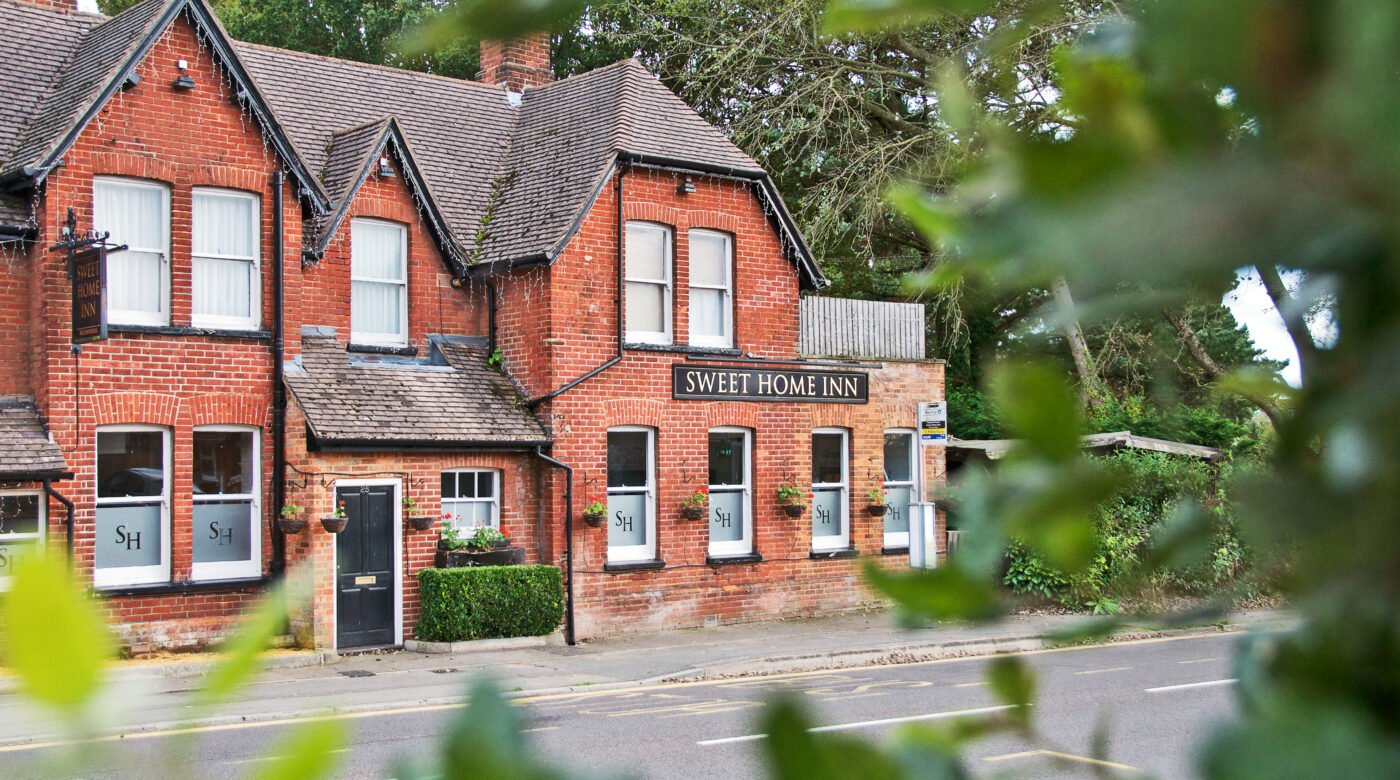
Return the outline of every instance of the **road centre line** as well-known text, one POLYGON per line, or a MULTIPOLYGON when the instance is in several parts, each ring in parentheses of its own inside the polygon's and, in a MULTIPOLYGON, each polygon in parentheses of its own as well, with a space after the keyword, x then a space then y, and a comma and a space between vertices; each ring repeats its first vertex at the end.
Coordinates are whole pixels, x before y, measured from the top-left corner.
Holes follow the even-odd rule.
MULTIPOLYGON (((829 725, 807 729, 807 733, 821 733, 869 728, 902 723, 944 719, 948 718, 988 714, 1014 708, 1019 705, 998 705, 979 708, 855 722, 829 725)), ((746 735, 697 741, 698 746, 710 746, 755 741, 767 738, 767 733, 746 735)))
POLYGON ((1075 672, 1074 675, 1089 675, 1131 670, 1135 667, 1126 666, 1125 667, 1121 667, 1075 672))
POLYGON ((1239 681, 1234 678, 1216 680, 1146 688, 1145 691, 1155 693, 1189 689, 1230 685, 1239 681))

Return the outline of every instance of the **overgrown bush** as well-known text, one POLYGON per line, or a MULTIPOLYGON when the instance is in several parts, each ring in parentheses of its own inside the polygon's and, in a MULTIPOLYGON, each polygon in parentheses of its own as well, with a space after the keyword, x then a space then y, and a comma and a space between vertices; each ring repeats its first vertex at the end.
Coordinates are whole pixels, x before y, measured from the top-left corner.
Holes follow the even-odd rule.
POLYGON ((496 566, 443 569, 430 568, 419 572, 421 615, 417 623, 416 634, 420 640, 452 642, 472 639, 529 636, 548 634, 557 628, 563 616, 564 600, 560 570, 555 567, 537 565, 533 566, 496 566))
POLYGON ((1093 519, 1094 550, 1091 562, 1084 570, 1070 574, 1056 570, 1018 544, 1009 547, 1002 582, 1013 591, 1051 599, 1070 609, 1116 607, 1116 599, 1140 595, 1134 591, 1153 586, 1190 595, 1204 595, 1237 580, 1249 566, 1249 552, 1236 530, 1232 504, 1221 488, 1233 472, 1245 467, 1228 461, 1219 464, 1158 453, 1131 451, 1108 455, 1104 460, 1119 479, 1121 486, 1115 496, 1101 507, 1093 519), (1147 583, 1140 578, 1140 567, 1154 532, 1169 517, 1179 501, 1195 501, 1209 516, 1214 532, 1209 555, 1196 565, 1165 569, 1147 583))

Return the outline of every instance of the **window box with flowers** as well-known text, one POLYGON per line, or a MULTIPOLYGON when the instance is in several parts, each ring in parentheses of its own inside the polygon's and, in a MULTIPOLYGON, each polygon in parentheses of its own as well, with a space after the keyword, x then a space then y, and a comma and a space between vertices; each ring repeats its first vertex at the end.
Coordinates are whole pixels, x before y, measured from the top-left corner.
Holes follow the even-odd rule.
POLYGON ((681 510, 682 517, 689 521, 697 521, 703 519, 707 513, 708 492, 701 487, 683 500, 681 510))
POLYGON ((783 484, 778 487, 779 506, 790 518, 797 518, 802 516, 807 508, 802 489, 790 484, 783 484))
POLYGON ((321 523, 325 531, 335 534, 338 534, 345 530, 348 524, 348 516, 346 506, 346 501, 339 501, 333 514, 321 518, 321 523))
POLYGON ((479 527, 468 536, 450 522, 450 515, 445 515, 442 521, 442 531, 435 558, 436 568, 455 568, 471 566, 506 566, 523 564, 525 549, 517 547, 510 547, 510 540, 497 529, 489 527, 479 527))

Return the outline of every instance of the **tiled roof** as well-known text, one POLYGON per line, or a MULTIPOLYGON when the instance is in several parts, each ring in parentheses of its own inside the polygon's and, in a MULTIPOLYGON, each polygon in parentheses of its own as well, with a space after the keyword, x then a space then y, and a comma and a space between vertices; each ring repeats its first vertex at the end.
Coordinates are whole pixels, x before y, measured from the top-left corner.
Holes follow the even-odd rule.
POLYGON ((508 378, 488 365, 483 348, 437 339, 428 346, 443 359, 434 361, 413 361, 346 354, 333 337, 303 336, 302 371, 288 371, 284 378, 317 440, 322 443, 403 444, 450 446, 533 445, 550 439, 541 424, 519 405, 523 399, 508 378))
POLYGON ((9 474, 59 474, 68 472, 68 467, 58 446, 50 440, 31 397, 0 396, 0 479, 9 474))
MULTIPOLYGON (((62 13, 43 21, 31 14, 22 19, 48 34, 39 46, 26 35, 18 42, 23 48, 23 54, 10 53, 3 59, 20 60, 29 78, 48 76, 41 84, 37 104, 19 118, 18 139, 0 170, 8 170, 41 163, 76 125, 83 111, 89 107, 150 30, 158 15, 172 0, 147 0, 108 20, 93 16, 62 13), (56 70, 27 71, 32 49, 43 60, 50 60, 60 51, 66 61, 56 70)), ((2 13, 15 14, 13 6, 5 5, 2 13)), ((25 26, 7 27, 3 29, 28 30, 25 26)))
MULTIPOLYGON (((502 87, 238 42, 230 49, 260 111, 265 99, 268 124, 280 144, 284 133, 296 165, 319 179, 313 187, 336 190, 329 205, 332 213, 358 188, 353 163, 377 125, 391 116, 420 174, 418 190, 447 245, 474 262, 512 261, 543 256, 551 261, 563 247, 620 154, 738 172, 762 182, 761 195, 788 233, 792 222, 759 165, 693 111, 634 60, 526 90, 516 106, 502 87)), ((0 0, 0 29, 38 25, 39 36, 0 36, 0 96, 14 90, 17 99, 0 108, 0 152, 11 149, 5 169, 36 163, 53 154, 159 20, 184 7, 195 22, 205 18, 206 0, 148 0, 103 23, 99 17, 47 10, 0 0)), ((790 242, 805 279, 818 286, 824 282, 799 236, 790 242)), ((315 251, 316 230, 305 233, 315 251)), ((334 220, 322 220, 320 227, 334 229, 334 220)))

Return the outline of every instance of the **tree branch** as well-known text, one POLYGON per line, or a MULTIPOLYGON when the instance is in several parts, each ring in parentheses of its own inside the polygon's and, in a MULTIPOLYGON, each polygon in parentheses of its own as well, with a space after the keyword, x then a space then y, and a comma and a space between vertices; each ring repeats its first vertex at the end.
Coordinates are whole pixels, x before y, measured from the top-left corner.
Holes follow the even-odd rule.
MULTIPOLYGON (((1200 365, 1212 382, 1217 382, 1226 376, 1227 372, 1206 350, 1182 313, 1165 308, 1162 313, 1167 322, 1174 328, 1194 360, 1200 365)), ((1284 412, 1271 397, 1240 391, 1240 395, 1260 409, 1270 420, 1277 431, 1285 419, 1284 412)))

